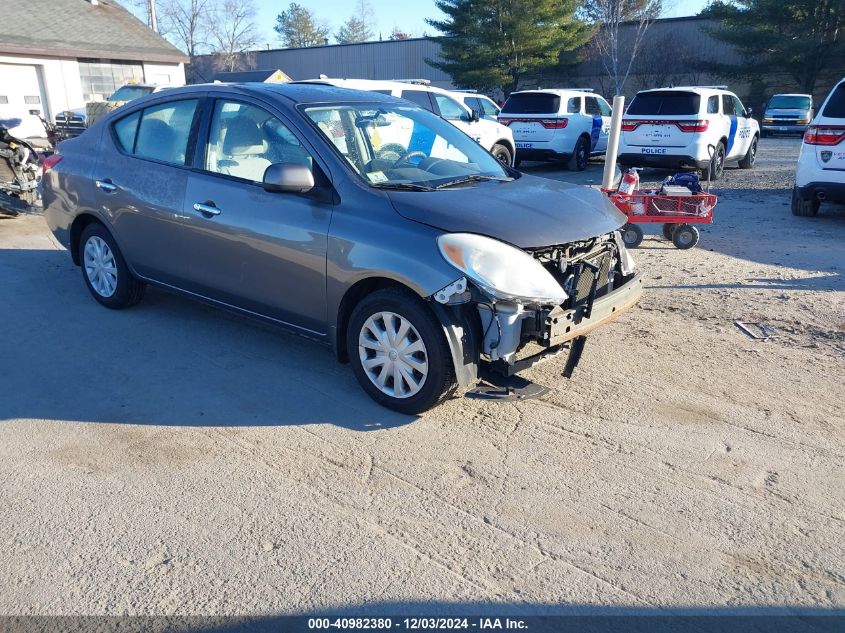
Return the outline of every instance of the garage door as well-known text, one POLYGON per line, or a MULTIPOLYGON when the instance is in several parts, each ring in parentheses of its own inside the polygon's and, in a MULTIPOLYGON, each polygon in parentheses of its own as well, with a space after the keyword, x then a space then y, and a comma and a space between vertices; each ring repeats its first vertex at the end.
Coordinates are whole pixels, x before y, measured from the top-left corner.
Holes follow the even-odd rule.
POLYGON ((0 64, 0 119, 19 118, 23 119, 23 123, 20 128, 15 128, 15 134, 26 137, 35 136, 44 136, 44 131, 38 119, 29 115, 29 110, 39 110, 44 115, 48 114, 43 103, 41 87, 37 70, 34 65, 10 64, 0 64))

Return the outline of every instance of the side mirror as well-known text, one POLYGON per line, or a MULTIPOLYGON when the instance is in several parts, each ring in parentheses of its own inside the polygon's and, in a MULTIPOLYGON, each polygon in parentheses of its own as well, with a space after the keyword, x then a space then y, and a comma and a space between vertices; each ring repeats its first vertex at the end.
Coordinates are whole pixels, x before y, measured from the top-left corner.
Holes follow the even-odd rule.
POLYGON ((745 116, 748 117, 749 117, 752 115, 753 111, 754 110, 750 107, 747 107, 745 112, 745 116))
POLYGON ((263 182, 264 189, 269 192, 304 193, 311 191, 315 186, 313 171, 305 165, 288 163, 276 163, 267 167, 264 173, 263 182))
POLYGON ((474 109, 471 112, 470 119, 472 122, 476 122, 480 120, 481 116, 479 111, 474 109))

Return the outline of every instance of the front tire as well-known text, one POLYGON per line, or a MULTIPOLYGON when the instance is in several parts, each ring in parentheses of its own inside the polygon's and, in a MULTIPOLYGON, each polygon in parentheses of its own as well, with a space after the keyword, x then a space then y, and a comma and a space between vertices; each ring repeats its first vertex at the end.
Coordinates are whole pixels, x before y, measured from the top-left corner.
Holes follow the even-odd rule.
POLYGON ((90 223, 83 231, 79 243, 79 251, 80 265, 85 283, 94 298, 105 307, 112 309, 121 309, 133 306, 142 299, 146 285, 133 277, 115 241, 107 229, 99 222, 90 223))
POLYGON ((500 162, 506 166, 510 167, 513 161, 512 155, 509 149, 505 146, 497 143, 492 146, 491 150, 491 154, 500 162))
POLYGON ((806 199, 801 196, 796 186, 793 190, 791 207, 792 215, 804 217, 813 217, 817 215, 820 207, 820 201, 815 198, 806 199))
POLYGON ((668 223, 664 223, 662 227, 662 233, 665 239, 671 241, 673 232, 676 225, 668 223))
POLYGON ((573 152, 567 164, 567 168, 571 171, 584 171, 587 166, 589 158, 589 143, 586 138, 582 136, 577 141, 573 150, 573 152))
POLYGON ((381 405, 405 414, 419 414, 438 404, 454 391, 456 384, 451 353, 441 325, 432 312, 417 296, 408 291, 397 288, 386 288, 368 295, 354 309, 347 325, 347 353, 357 380, 366 393, 381 405))
POLYGON ((636 248, 642 243, 644 236, 642 229, 634 223, 626 223, 621 229, 621 235, 624 243, 627 248, 636 248))
POLYGON ((738 163, 739 167, 743 169, 749 169, 753 167, 756 160, 756 158, 758 139, 756 135, 752 139, 752 141, 746 154, 738 163))
POLYGON ((696 246, 700 238, 700 233, 697 227, 687 224, 680 224, 674 230, 672 236, 672 242, 677 249, 686 250, 696 246))

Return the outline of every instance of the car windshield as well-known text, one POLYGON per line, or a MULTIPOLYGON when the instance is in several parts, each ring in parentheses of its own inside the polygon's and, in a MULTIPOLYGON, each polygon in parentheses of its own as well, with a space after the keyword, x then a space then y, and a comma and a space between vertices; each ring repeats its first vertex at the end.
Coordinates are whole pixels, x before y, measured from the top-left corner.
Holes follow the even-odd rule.
POLYGON ((510 178, 501 164, 478 144, 451 124, 424 109, 411 105, 353 103, 309 106, 303 110, 334 148, 342 155, 353 170, 371 186, 386 188, 431 189, 455 183, 489 179, 504 180, 510 178))
POLYGON ((700 97, 697 93, 682 91, 652 91, 639 93, 635 96, 628 109, 626 114, 635 115, 689 115, 698 114, 700 106, 700 97))
POLYGON ((777 95, 772 97, 768 105, 768 109, 792 109, 809 110, 811 106, 811 99, 807 96, 799 96, 777 95))
POLYGON ((153 87, 148 87, 127 85, 120 88, 107 98, 108 101, 131 101, 147 95, 153 91, 153 87))

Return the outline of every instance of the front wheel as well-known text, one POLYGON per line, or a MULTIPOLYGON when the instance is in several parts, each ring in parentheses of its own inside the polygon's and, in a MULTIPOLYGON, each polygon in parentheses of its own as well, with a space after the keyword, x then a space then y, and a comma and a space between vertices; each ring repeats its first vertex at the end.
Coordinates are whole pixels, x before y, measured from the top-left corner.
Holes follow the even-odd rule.
POLYGON ((643 240, 644 236, 643 232, 640 227, 632 223, 626 223, 621 230, 621 236, 626 247, 631 248, 635 248, 639 246, 643 240))
POLYGON ((82 273, 85 283, 92 295, 100 304, 112 309, 120 309, 130 307, 136 304, 142 299, 146 285, 133 277, 116 243, 110 233, 102 224, 95 222, 88 225, 81 234, 79 245, 79 251, 82 273))
POLYGON ((673 232, 676 225, 668 223, 664 223, 662 227, 662 233, 664 238, 671 241, 673 232))
POLYGON ((700 234, 699 230, 694 226, 687 224, 681 224, 676 227, 672 234, 672 241, 675 247, 682 250, 689 249, 693 247, 699 242, 700 234))
POLYGON ((738 163, 739 167, 743 169, 749 169, 753 167, 756 160, 756 158, 758 139, 756 135, 752 139, 752 141, 746 154, 738 163))
POLYGON ((492 146, 491 150, 491 154, 501 163, 509 167, 511 166, 512 162, 512 156, 510 150, 505 146, 497 143, 492 146))
POLYGON ((396 288, 390 288, 377 291, 366 297, 356 306, 349 320, 347 331, 347 353, 357 380, 366 393, 381 405, 406 414, 418 414, 436 405, 448 396, 455 388, 455 374, 450 351, 442 327, 430 309, 411 292, 396 288))
POLYGON ((573 153, 567 164, 567 168, 571 171, 584 171, 587 166, 589 158, 589 143, 586 138, 582 136, 577 141, 573 150, 573 153))

